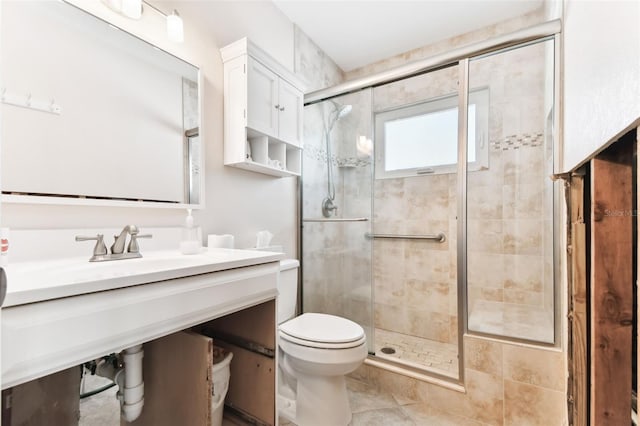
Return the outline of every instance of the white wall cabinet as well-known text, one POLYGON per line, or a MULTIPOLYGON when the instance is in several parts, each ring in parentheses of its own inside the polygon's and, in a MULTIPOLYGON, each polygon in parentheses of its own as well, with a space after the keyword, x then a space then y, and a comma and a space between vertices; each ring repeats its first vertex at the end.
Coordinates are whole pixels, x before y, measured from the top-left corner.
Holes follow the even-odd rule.
POLYGON ((224 164, 276 176, 299 176, 301 171, 301 161, 303 122, 303 86, 293 73, 288 70, 248 40, 244 38, 221 49, 221 53, 224 64, 224 164))

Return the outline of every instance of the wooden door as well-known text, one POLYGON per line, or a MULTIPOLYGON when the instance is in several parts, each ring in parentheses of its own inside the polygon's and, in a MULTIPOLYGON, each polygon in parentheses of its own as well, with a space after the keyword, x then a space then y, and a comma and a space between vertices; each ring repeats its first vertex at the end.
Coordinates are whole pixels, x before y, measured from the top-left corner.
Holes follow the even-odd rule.
POLYGON ((121 418, 121 425, 146 426, 174 426, 178 425, 201 426, 210 426, 212 416, 211 397, 213 389, 212 371, 213 367, 213 348, 212 339, 195 333, 179 332, 144 344, 143 372, 144 388, 144 407, 139 418, 130 424, 121 418))

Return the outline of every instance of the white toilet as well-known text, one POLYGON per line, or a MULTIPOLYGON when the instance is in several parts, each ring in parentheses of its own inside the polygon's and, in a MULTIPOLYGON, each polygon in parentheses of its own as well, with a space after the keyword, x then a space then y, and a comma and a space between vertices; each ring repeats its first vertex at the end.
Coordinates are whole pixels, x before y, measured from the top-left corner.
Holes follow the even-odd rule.
POLYGON ((278 393, 279 415, 301 426, 346 426, 351 420, 352 416, 345 384, 345 375, 359 367, 367 356, 366 337, 363 328, 354 322, 337 316, 317 313, 306 313, 294 318, 296 306, 299 262, 293 259, 280 261, 279 297, 278 303, 279 343, 279 374, 278 393))

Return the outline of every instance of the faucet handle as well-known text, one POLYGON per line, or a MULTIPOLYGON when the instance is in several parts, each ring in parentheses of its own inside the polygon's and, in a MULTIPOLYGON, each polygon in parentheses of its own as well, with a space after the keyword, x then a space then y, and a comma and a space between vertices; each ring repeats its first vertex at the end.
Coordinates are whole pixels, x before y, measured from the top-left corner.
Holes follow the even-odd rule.
POLYGON ((107 250, 106 246, 104 242, 104 234, 98 234, 94 237, 84 236, 75 236, 75 240, 79 242, 82 241, 88 241, 95 240, 96 242, 93 252, 93 256, 101 256, 107 254, 107 250))
POLYGON ((127 251, 130 253, 139 253, 139 247, 137 241, 138 238, 152 238, 152 234, 139 234, 135 233, 134 235, 132 232, 130 242, 127 251))

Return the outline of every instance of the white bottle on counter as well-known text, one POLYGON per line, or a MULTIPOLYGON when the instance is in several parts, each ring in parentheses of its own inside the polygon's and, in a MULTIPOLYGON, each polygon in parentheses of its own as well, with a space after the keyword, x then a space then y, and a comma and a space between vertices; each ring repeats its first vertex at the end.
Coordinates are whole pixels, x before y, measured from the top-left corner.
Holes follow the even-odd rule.
POLYGON ((185 220, 185 225, 182 232, 182 240, 180 241, 179 248, 182 254, 188 255, 201 253, 202 249, 202 244, 201 231, 200 227, 194 225, 194 220, 192 214, 192 210, 188 208, 188 214, 185 220))

